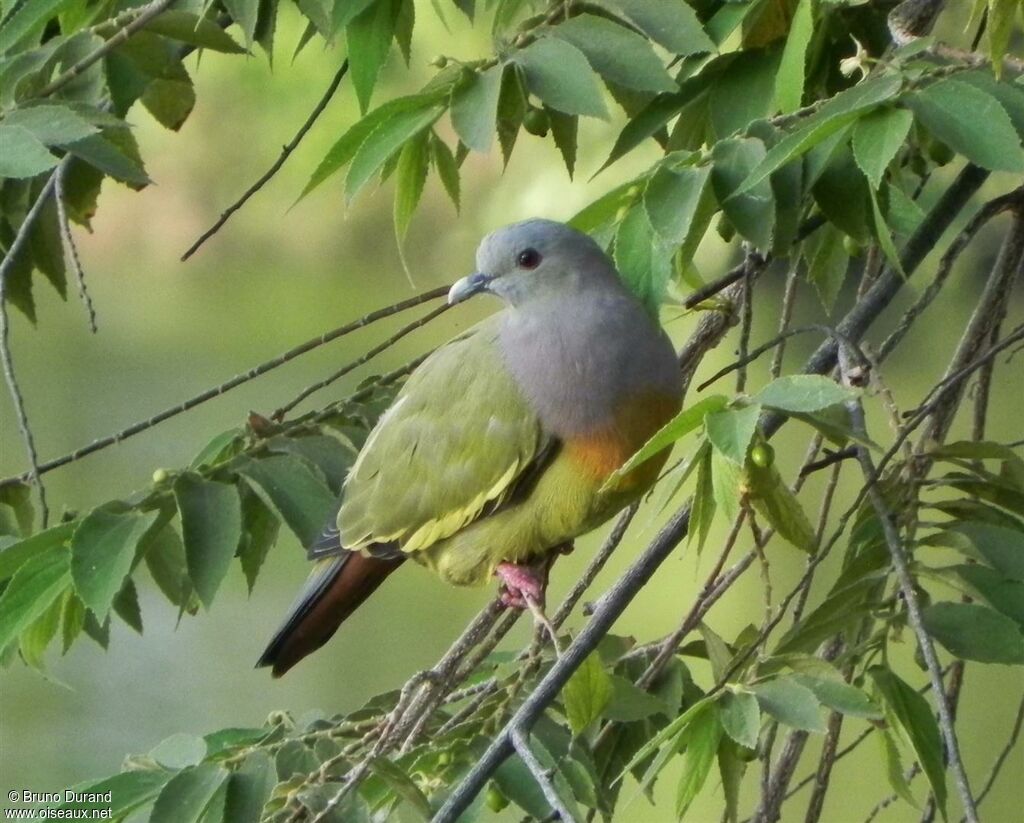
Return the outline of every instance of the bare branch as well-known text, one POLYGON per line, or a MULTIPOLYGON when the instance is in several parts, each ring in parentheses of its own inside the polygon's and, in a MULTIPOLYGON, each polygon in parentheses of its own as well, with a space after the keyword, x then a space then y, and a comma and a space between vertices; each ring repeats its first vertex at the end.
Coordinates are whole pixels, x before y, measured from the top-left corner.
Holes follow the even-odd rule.
MULTIPOLYGON (((381 309, 376 310, 358 319, 303 343, 280 355, 199 394, 144 420, 131 425, 111 435, 95 440, 91 443, 74 451, 38 465, 38 473, 44 474, 108 447, 117 444, 170 418, 194 408, 319 347, 379 320, 429 301, 446 295, 449 287, 439 287, 381 309)), ((0 479, 0 487, 25 480, 33 475, 28 473, 0 479)))
POLYGON ((62 162, 56 171, 55 182, 55 200, 57 212, 59 230, 67 257, 71 262, 75 275, 78 288, 79 296, 87 312, 91 333, 97 333, 96 313, 90 296, 87 291, 84 272, 71 230, 66 208, 63 185, 68 165, 62 162))
POLYGON ((261 177, 254 182, 237 200, 222 213, 215 223, 196 240, 181 257, 182 262, 187 261, 203 244, 220 230, 230 218, 278 172, 321 115, 336 92, 348 70, 349 62, 345 59, 324 93, 306 120, 289 143, 284 146, 278 158, 261 177))
POLYGON ((552 773, 540 763, 530 747, 526 733, 519 726, 513 726, 511 733, 512 743, 516 752, 530 771, 540 787, 548 803, 563 823, 577 823, 577 818, 566 808, 552 782, 552 773))
POLYGON ((1024 722, 1024 698, 1018 706, 1016 717, 1009 739, 997 757, 990 773, 977 797, 977 805, 981 803, 989 793, 1009 756, 1019 740, 1024 722))

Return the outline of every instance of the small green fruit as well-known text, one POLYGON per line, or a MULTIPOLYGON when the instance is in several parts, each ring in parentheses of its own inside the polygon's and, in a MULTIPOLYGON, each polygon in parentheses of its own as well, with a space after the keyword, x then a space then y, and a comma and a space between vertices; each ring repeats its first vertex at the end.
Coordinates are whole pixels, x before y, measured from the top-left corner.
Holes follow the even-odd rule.
POLYGON ((538 108, 530 108, 524 116, 523 123, 524 127, 528 133, 538 136, 543 137, 547 135, 550 125, 550 120, 546 112, 538 108))
POLYGON ((167 469, 159 468, 152 473, 152 480, 153 484, 158 485, 168 481, 169 475, 167 469))
POLYGON ((437 55, 430 61, 429 65, 441 69, 445 68, 448 64, 448 58, 443 55, 437 55))
POLYGON ((929 142, 928 151, 929 157, 939 166, 943 166, 954 160, 955 154, 951 148, 943 142, 934 139, 929 142))
POLYGON ((438 765, 442 766, 446 766, 450 764, 452 760, 451 752, 446 751, 439 753, 438 760, 438 765))
POLYGON ((716 224, 716 231, 725 243, 731 242, 734 237, 736 232, 735 228, 729 219, 723 213, 719 218, 716 224))
POLYGON ((496 813, 501 812, 509 805, 509 801, 495 785, 491 784, 487 790, 486 799, 486 803, 489 809, 496 813))
POLYGON ((853 258, 860 257, 863 252, 863 247, 856 239, 848 235, 846 235, 843 240, 843 245, 844 249, 849 256, 853 258))
POLYGON ((774 461, 774 449, 769 443, 757 443, 751 448, 750 455, 750 459, 753 464, 761 468, 766 468, 772 465, 774 461))

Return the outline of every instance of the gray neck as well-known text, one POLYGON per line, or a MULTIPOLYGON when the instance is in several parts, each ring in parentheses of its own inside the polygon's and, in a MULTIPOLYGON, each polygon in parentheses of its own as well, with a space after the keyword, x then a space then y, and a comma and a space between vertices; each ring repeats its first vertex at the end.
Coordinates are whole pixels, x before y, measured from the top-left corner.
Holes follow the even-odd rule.
POLYGON ((536 301, 504 311, 500 333, 507 365, 547 431, 562 438, 583 435, 609 426, 623 400, 648 390, 677 396, 681 390, 680 370, 670 341, 638 302, 618 284, 613 288, 603 284, 599 288, 583 289, 568 297, 536 301))

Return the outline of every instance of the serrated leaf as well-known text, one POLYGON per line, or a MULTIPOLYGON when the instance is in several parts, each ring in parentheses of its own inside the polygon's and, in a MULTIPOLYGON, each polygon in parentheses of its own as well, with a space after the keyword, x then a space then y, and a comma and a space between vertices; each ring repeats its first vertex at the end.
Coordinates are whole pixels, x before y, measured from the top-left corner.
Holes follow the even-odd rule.
POLYGON ((716 703, 709 703, 706 709, 694 718, 686 732, 686 748, 683 758, 683 769, 677 789, 675 810, 678 818, 681 820, 708 778, 717 751, 722 732, 718 709, 716 703))
POLYGON ((112 604, 114 612, 131 628, 140 635, 143 633, 143 623, 137 590, 130 576, 125 579, 112 604))
POLYGON ((569 19, 547 30, 547 35, 565 40, 581 51, 595 70, 607 80, 629 88, 651 92, 675 91, 677 87, 647 40, 634 32, 605 18, 585 13, 569 19))
POLYGON ((783 480, 776 466, 759 467, 751 461, 747 464, 747 477, 750 500, 757 512, 786 540, 797 548, 810 554, 814 553, 817 547, 815 532, 800 502, 783 480))
POLYGON ((724 691, 719 701, 721 725, 726 734, 738 744, 750 749, 756 748, 760 729, 760 710, 757 699, 753 693, 745 690, 724 691))
POLYGON ((883 107, 867 114, 858 120, 854 128, 852 141, 854 156, 858 165, 876 191, 881 185, 885 171, 905 142, 913 121, 913 114, 908 110, 889 107, 883 107))
POLYGON ((394 205, 394 219, 396 235, 399 245, 403 244, 412 217, 419 203, 426 181, 430 158, 429 143, 430 132, 423 132, 405 143, 400 152, 396 172, 396 185, 394 205))
POLYGON ((248 492, 242 495, 242 514, 243 532, 238 554, 249 592, 252 592, 257 576, 270 549, 276 541, 279 533, 280 522, 271 510, 254 493, 248 492))
POLYGON ((682 0, 597 0, 597 4, 614 12, 619 12, 657 43, 675 54, 686 55, 715 51, 715 45, 704 30, 692 7, 682 0))
POLYGON ((985 606, 972 603, 943 602, 933 604, 924 609, 922 616, 927 632, 957 658, 985 663, 1018 664, 1024 663, 1024 634, 1016 623, 1008 617, 985 606))
POLYGON ((103 814, 109 815, 108 819, 122 819, 133 811, 150 802, 157 796, 173 775, 163 770, 131 770, 100 780, 78 784, 69 790, 77 797, 97 797, 101 799, 70 802, 66 802, 57 807, 63 811, 82 810, 90 811, 98 817, 103 814), (103 798, 109 791, 111 800, 107 801, 103 798))
POLYGON ((696 537, 698 554, 700 553, 707 539, 717 506, 714 484, 714 478, 712 458, 713 451, 706 442, 702 448, 703 453, 699 459, 689 525, 689 538, 691 543, 696 537))
POLYGON ((292 456, 276 455, 257 460, 245 459, 238 465, 237 470, 250 484, 253 489, 284 521, 299 539, 303 546, 309 546, 314 541, 336 505, 336 498, 324 484, 302 460, 292 456))
POLYGON ((145 29, 154 33, 198 47, 229 54, 244 53, 245 49, 241 46, 214 21, 208 18, 199 16, 191 12, 171 9, 163 12, 155 17, 146 24, 145 29))
POLYGON ((264 806, 277 780, 274 763, 265 751, 257 750, 247 756, 240 767, 231 774, 227 788, 224 816, 225 821, 256 821, 260 820, 264 806))
POLYGON ((184 473, 174 482, 174 496, 181 517, 182 533, 189 576, 203 604, 209 608, 234 556, 242 535, 241 505, 237 489, 233 485, 205 480, 196 474, 184 473))
POLYGON ((793 678, 784 676, 751 686, 761 708, 781 723, 795 729, 814 732, 825 732, 825 727, 819 709, 819 701, 812 691, 799 683, 793 678))
POLYGON ((893 733, 888 729, 881 729, 878 733, 883 756, 886 764, 886 771, 890 786, 896 795, 914 807, 919 809, 919 805, 911 792, 909 784, 906 778, 899 751, 893 733))
POLYGON ((0 178, 24 179, 32 177, 56 166, 58 159, 48 151, 45 144, 24 127, 0 124, 0 145, 4 146, 0 154, 0 178))
POLYGON ((131 567, 140 541, 158 517, 158 512, 114 511, 104 508, 97 508, 88 514, 79 524, 71 538, 71 574, 78 594, 93 613, 101 620, 106 616, 131 567))
POLYGON ((814 412, 836 404, 848 401, 858 396, 858 392, 842 386, 831 378, 817 375, 790 375, 775 379, 755 395, 754 399, 762 405, 784 412, 814 412))
POLYGON ((654 231, 667 243, 680 244, 685 240, 694 221, 705 190, 710 180, 711 168, 706 166, 697 168, 684 168, 676 170, 660 167, 651 178, 644 192, 644 204, 654 231))
POLYGON ((813 8, 811 0, 800 0, 793 15, 776 79, 774 102, 775 108, 786 114, 801 107, 805 80, 805 68, 808 47, 813 31, 813 8))
POLYGON ((662 699, 638 687, 630 680, 619 675, 609 674, 612 689, 610 699, 602 711, 602 717, 619 722, 631 722, 659 714, 669 715, 669 707, 662 699))
POLYGON ((345 184, 347 198, 350 202, 382 166, 411 139, 432 126, 444 111, 444 104, 432 104, 425 108, 402 112, 379 124, 366 138, 355 153, 347 174, 345 184))
POLYGON ((962 564, 951 568, 964 583, 972 594, 982 598, 998 611, 1015 621, 1024 630, 1024 583, 1007 579, 997 572, 980 564, 962 564))
POLYGON ((603 488, 607 488, 641 464, 702 425, 707 415, 723 410, 729 401, 724 395, 711 395, 682 410, 656 433, 619 469, 610 476, 603 488))
POLYGON ((889 710, 890 716, 910 742, 930 784, 940 810, 945 814, 947 792, 946 787, 942 740, 936 719, 925 698, 891 671, 881 666, 873 666, 868 670, 889 710))
POLYGON ((149 820, 153 823, 198 823, 209 805, 228 776, 228 772, 219 765, 211 763, 203 763, 180 771, 166 784, 155 802, 149 820))
POLYGON ((996 171, 1024 172, 1024 149, 1006 111, 996 98, 973 85, 954 79, 944 79, 908 97, 906 101, 917 117, 932 134, 954 150, 982 167, 996 171))
POLYGON ((739 233, 758 248, 767 250, 771 245, 775 216, 775 200, 771 182, 765 174, 754 187, 747 184, 756 169, 763 166, 767 153, 762 141, 754 138, 731 138, 718 141, 712 150, 714 165, 711 178, 715 194, 724 212, 739 233))
POLYGON ((151 182, 139 158, 138 149, 135 139, 128 129, 121 129, 95 134, 65 146, 70 153, 93 166, 105 174, 127 184, 133 188, 142 188, 151 182))
POLYGON ((939 545, 948 545, 987 563, 1009 578, 1024 582, 1024 534, 1018 530, 988 523, 967 521, 955 523, 945 531, 931 537, 927 542, 939 545))
POLYGON ((1021 9, 1020 0, 988 0, 988 7, 987 30, 989 45, 989 55, 993 65, 993 71, 997 79, 1001 76, 1003 58, 1006 53, 1013 33, 1015 16, 1021 9))
POLYGON ((821 302, 826 311, 831 312, 846 279, 850 258, 844 247, 844 234, 830 224, 826 224, 805 241, 805 259, 807 263, 807 279, 813 284, 821 302))
POLYGON ((708 438, 717 451, 737 465, 743 465, 752 439, 756 431, 761 408, 757 402, 738 409, 728 409, 708 414, 705 420, 705 425, 708 438))
POLYGON ((0 582, 7 580, 12 576, 23 566, 37 556, 55 547, 63 546, 74 530, 76 523, 68 522, 54 526, 6 546, 0 552, 0 582))
POLYGON ((556 146, 561 154, 570 178, 574 175, 577 154, 579 117, 575 115, 566 114, 555 109, 545 106, 545 111, 549 120, 551 134, 556 146))
MULTIPOLYGON (((81 139, 97 132, 97 127, 78 114, 67 105, 47 104, 15 109, 6 115, 3 122, 4 127, 21 127, 32 133, 35 138, 47 146, 61 145, 81 139)), ((8 149, 8 144, 3 142, 5 154, 8 149)))
POLYGON ((21 634, 19 639, 18 648, 22 658, 30 666, 39 671, 44 671, 43 657, 48 646, 56 635, 61 623, 61 616, 64 597, 71 592, 65 592, 63 596, 58 596, 40 616, 33 621, 21 634))
POLYGON ((260 4, 259 0, 224 0, 224 5, 233 22, 241 28, 247 48, 252 45, 258 20, 260 4))
POLYGON ((599 717, 612 698, 613 690, 612 683, 600 660, 600 656, 595 652, 590 654, 573 674, 562 689, 561 696, 568 721, 574 733, 578 735, 599 717))
POLYGON ((39 27, 69 4, 70 0, 29 0, 17 6, 13 4, 5 5, 4 18, 4 24, 0 32, 0 54, 6 53, 23 38, 39 27))
POLYGON ((822 704, 831 709, 846 715, 874 720, 882 719, 882 713, 877 705, 861 690, 840 680, 826 677, 819 677, 806 674, 796 674, 796 681, 810 689, 822 704))
POLYGON ((567 114, 582 115, 605 119, 609 116, 593 70, 582 52, 574 46, 564 41, 546 37, 515 53, 513 59, 524 71, 527 88, 545 103, 567 114))
POLYGON ((381 69, 386 61, 395 30, 399 0, 378 0, 350 20, 346 27, 346 37, 351 80, 362 112, 366 112, 381 69))
POLYGON ((431 159, 444 188, 458 213, 460 207, 460 176, 458 163, 448 146, 435 134, 431 132, 431 159))
POLYGON ((454 91, 451 104, 451 115, 452 125, 460 140, 468 147, 478 152, 485 153, 489 151, 495 135, 499 96, 501 89, 503 73, 506 68, 502 65, 496 65, 484 71, 473 74, 471 80, 454 91))
POLYGON ((169 769, 176 770, 199 764, 207 754, 207 742, 201 737, 185 733, 177 733, 163 740, 149 752, 149 756, 159 764, 169 769))
POLYGON ((147 86, 140 100, 157 121, 167 128, 176 131, 184 124, 195 104, 195 93, 191 81, 158 78, 151 81, 147 86))
POLYGON ((365 140, 382 124, 401 117, 409 117, 411 112, 422 111, 438 102, 438 94, 421 94, 391 100, 377 108, 356 123, 338 139, 320 163, 301 194, 300 199, 308 194, 325 180, 351 162, 365 140))
POLYGON ((614 257, 617 268, 628 288, 647 308, 652 315, 656 315, 658 308, 663 300, 672 276, 672 249, 658 238, 642 205, 638 204, 631 209, 619 225, 615 238, 614 257))
POLYGON ((174 605, 192 614, 198 607, 193 586, 187 571, 184 546, 177 532, 169 524, 148 541, 144 556, 145 562, 152 578, 166 598, 174 605))
POLYGON ((895 96, 900 90, 902 84, 901 77, 894 75, 883 75, 863 82, 834 96, 815 113, 807 118, 801 126, 774 145, 761 161, 736 190, 736 195, 745 192, 759 185, 784 164, 801 155, 859 118, 862 113, 895 96))

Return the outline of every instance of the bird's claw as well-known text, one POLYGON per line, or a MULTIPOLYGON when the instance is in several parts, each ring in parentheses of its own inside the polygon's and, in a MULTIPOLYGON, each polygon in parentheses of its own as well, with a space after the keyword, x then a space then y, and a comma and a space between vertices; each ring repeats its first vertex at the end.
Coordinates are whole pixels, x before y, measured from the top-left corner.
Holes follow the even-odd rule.
POLYGON ((500 563, 494 573, 502 582, 500 597, 501 603, 507 607, 525 610, 530 607, 530 601, 543 606, 544 602, 547 582, 547 571, 546 564, 541 570, 534 566, 509 563, 500 563))

